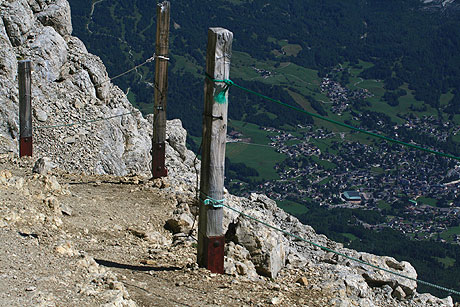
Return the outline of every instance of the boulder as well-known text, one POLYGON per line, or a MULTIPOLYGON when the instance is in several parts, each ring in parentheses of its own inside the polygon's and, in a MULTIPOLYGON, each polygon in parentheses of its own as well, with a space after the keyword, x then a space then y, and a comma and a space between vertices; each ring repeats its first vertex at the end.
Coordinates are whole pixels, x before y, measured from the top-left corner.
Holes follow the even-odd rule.
MULTIPOLYGON (((418 284, 413 280, 401 277, 381 270, 377 270, 371 267, 356 263, 355 264, 359 267, 366 282, 372 287, 380 287, 384 285, 390 285, 395 291, 398 286, 404 291, 404 297, 410 297, 414 295, 418 284)), ((417 274, 415 268, 409 263, 405 261, 400 262, 391 257, 382 256, 378 256, 366 253, 360 253, 360 260, 362 260, 373 265, 407 276, 413 279, 417 279, 417 274)))
POLYGON ((194 223, 194 217, 191 213, 188 204, 182 203, 175 209, 173 213, 173 217, 166 221, 165 228, 169 230, 174 234, 181 233, 187 233, 191 230, 192 226, 197 226, 197 223, 194 223))
MULTIPOLYGON (((254 264, 258 274, 265 276, 275 278, 279 272, 285 265, 286 253, 286 240, 281 234, 270 229, 265 226, 243 216, 239 216, 235 223, 230 224, 226 236, 230 240, 245 247, 249 252, 251 256, 251 260, 254 264)), ((250 209, 243 212, 258 219, 267 221, 267 216, 266 212, 250 209)))
POLYGON ((27 43, 24 47, 27 58, 31 60, 33 65, 34 76, 33 81, 39 83, 56 81, 60 75, 61 68, 67 60, 68 53, 66 44, 62 36, 51 27, 46 27, 39 29, 36 35, 32 41, 27 43))

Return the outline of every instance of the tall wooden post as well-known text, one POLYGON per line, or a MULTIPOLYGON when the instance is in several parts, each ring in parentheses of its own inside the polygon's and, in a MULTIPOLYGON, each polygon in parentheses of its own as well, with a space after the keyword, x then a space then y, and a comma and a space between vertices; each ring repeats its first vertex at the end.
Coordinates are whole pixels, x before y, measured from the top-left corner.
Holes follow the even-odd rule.
POLYGON ((32 156, 32 121, 31 98, 31 61, 29 60, 18 61, 18 72, 19 94, 19 111, 20 133, 19 153, 20 157, 25 156, 32 156))
POLYGON ((166 111, 167 101, 168 79, 168 59, 169 37, 170 11, 170 5, 169 1, 165 1, 157 5, 156 55, 155 90, 154 117, 154 121, 152 147, 152 174, 153 178, 158 178, 167 176, 167 170, 165 164, 165 151, 166 129, 166 111))
POLYGON ((231 52, 233 33, 223 28, 209 28, 208 33, 206 68, 207 76, 204 89, 205 95, 203 125, 203 136, 200 187, 200 196, 198 243, 198 255, 197 260, 199 265, 207 268, 213 272, 224 273, 224 245, 225 241, 222 224, 223 216, 222 204, 224 191, 224 166, 227 128, 228 92, 228 85, 214 80, 223 80, 229 78, 231 52))

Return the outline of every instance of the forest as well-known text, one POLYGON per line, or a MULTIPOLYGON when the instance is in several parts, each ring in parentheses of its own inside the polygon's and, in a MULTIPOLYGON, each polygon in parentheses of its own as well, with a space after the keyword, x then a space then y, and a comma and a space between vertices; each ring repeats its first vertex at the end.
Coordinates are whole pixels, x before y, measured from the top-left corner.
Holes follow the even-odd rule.
MULTIPOLYGON (((247 0, 243 1, 227 1, 191 0, 172 2, 171 16, 172 20, 170 48, 171 52, 169 96, 172 105, 168 110, 168 117, 182 119, 187 130, 193 135, 198 136, 201 130, 195 117, 184 117, 180 105, 187 101, 187 105, 198 115, 202 107, 203 68, 205 61, 206 29, 211 26, 222 26, 234 32, 234 48, 248 53, 254 58, 261 60, 287 61, 323 72, 343 62, 356 63, 360 60, 371 62, 373 66, 363 71, 362 78, 384 80, 386 92, 385 99, 389 105, 397 104, 397 98, 404 94, 397 88, 405 82, 414 93, 416 100, 440 109, 440 96, 452 90, 455 94, 443 111, 452 115, 460 113, 459 85, 460 81, 460 22, 459 13, 456 9, 446 12, 424 10, 420 0, 373 0, 369 1, 355 0, 340 2, 334 0, 276 1, 247 0), (299 45, 301 50, 297 55, 277 55, 274 50, 280 49, 279 42, 284 40, 299 45)), ((151 56, 154 51, 155 23, 155 6, 151 2, 138 0, 129 2, 115 1, 98 3, 90 17, 91 6, 85 0, 71 0, 74 29, 74 33, 84 41, 90 50, 101 57, 108 68, 110 75, 115 75, 151 56)), ((151 113, 152 88, 134 74, 113 81, 126 91, 129 87, 135 98, 131 100, 145 113, 151 113)), ((252 111, 255 103, 248 107, 235 103, 233 114, 236 118, 252 111)), ((271 84, 269 93, 276 93, 274 99, 285 99, 285 88, 271 84)), ((142 72, 143 79, 152 82, 154 64, 150 63, 142 72)), ((245 80, 248 89, 267 91, 258 83, 245 80)), ((232 94, 232 100, 246 101, 243 93, 232 94)), ((321 106, 314 102, 316 112, 323 113, 321 106)), ((258 120, 266 121, 265 117, 259 115, 258 120)), ((280 121, 285 117, 277 116, 280 121)))

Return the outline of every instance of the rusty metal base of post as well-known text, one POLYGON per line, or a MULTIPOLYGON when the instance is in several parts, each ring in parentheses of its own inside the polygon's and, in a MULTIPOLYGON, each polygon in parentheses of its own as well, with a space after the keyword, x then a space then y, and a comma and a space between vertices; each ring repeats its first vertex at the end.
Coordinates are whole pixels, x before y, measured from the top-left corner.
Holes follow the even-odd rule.
POLYGON ((225 236, 219 236, 215 237, 204 238, 204 245, 205 249, 204 254, 203 263, 199 264, 202 266, 214 273, 224 274, 224 254, 225 236))
POLYGON ((152 154, 152 174, 153 178, 157 178, 166 177, 168 173, 168 172, 165 165, 165 143, 155 143, 153 147, 152 154))
POLYGON ((32 146, 33 142, 32 141, 32 137, 22 137, 20 138, 19 149, 19 155, 20 157, 27 156, 32 156, 32 146))

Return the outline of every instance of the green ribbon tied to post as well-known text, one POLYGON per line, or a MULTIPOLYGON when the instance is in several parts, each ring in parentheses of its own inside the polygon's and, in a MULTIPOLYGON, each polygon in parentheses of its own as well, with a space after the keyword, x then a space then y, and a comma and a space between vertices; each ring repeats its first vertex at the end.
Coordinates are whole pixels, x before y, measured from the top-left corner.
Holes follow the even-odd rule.
POLYGON ((232 80, 228 79, 216 79, 212 78, 209 74, 205 73, 206 77, 215 83, 225 83, 225 85, 221 91, 214 95, 214 101, 219 104, 223 104, 227 103, 227 99, 226 95, 230 87, 230 86, 234 85, 234 82, 232 80))
POLYGON ((214 208, 223 208, 224 206, 225 199, 218 200, 211 197, 200 191, 200 200, 202 200, 204 205, 206 206, 210 206, 214 208))

